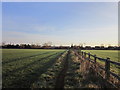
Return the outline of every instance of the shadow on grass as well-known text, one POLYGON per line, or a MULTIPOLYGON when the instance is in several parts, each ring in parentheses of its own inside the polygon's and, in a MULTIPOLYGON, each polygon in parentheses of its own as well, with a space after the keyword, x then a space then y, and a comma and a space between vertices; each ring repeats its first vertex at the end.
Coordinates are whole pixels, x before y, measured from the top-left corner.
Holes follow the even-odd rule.
POLYGON ((6 78, 6 77, 11 75, 18 71, 22 70, 29 67, 30 66, 34 65, 35 64, 39 61, 41 61, 50 57, 56 54, 51 54, 53 55, 50 55, 46 57, 44 57, 32 62, 33 63, 30 63, 22 67, 15 69, 11 71, 9 71, 4 74, 3 75, 3 79, 6 78))
POLYGON ((14 62, 20 60, 29 58, 34 57, 40 55, 46 54, 50 52, 46 52, 44 53, 38 54, 27 56, 19 58, 17 58, 10 60, 12 59, 2 62, 3 65, 9 63, 14 62))
MULTIPOLYGON (((24 78, 22 75, 18 75, 21 77, 17 77, 17 80, 13 80, 12 83, 8 84, 10 85, 4 86, 5 81, 4 83, 3 81, 3 87, 8 88, 30 88, 31 84, 37 80, 38 80, 39 76, 43 73, 47 71, 47 69, 53 65, 57 59, 62 53, 60 53, 60 54, 55 57, 56 58, 51 58, 49 61, 40 63, 40 64, 42 64, 42 67, 38 67, 34 69, 35 70, 31 72, 26 74, 25 76, 24 74, 24 78)), ((45 58, 43 59, 45 60, 47 58, 49 58, 47 57, 45 58)), ((39 63, 37 63, 38 61, 36 62, 38 65, 39 63)))
POLYGON ((89 68, 88 73, 85 74, 83 80, 81 82, 81 87, 88 88, 115 88, 113 86, 104 79, 91 68, 89 68))

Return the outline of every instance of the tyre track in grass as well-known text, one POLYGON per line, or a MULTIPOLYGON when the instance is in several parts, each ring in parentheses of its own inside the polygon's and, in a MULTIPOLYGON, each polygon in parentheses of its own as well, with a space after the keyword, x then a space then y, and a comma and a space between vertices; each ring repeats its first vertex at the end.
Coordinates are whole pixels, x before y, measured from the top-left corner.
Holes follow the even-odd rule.
MULTIPOLYGON (((14 80, 6 86, 7 85, 4 86, 3 84, 3 87, 8 88, 30 88, 31 84, 37 80, 41 74, 45 72, 45 70, 46 72, 48 68, 52 66, 59 56, 61 56, 62 53, 57 54, 55 57, 51 57, 50 60, 48 60, 44 62, 41 63, 42 66, 38 66, 33 70, 35 71, 24 74, 24 78, 22 78, 20 74, 17 79, 18 80, 14 80)), ((46 58, 48 58, 47 56, 46 58)), ((39 64, 38 62, 37 64, 39 64)))
POLYGON ((70 58, 68 65, 67 75, 66 75, 65 79, 65 83, 64 87, 65 89, 70 88, 79 88, 80 86, 80 82, 79 82, 81 78, 80 68, 80 64, 79 60, 75 55, 74 51, 71 51, 70 58))
POLYGON ((3 75, 3 79, 6 78, 6 77, 11 75, 18 71, 20 71, 31 66, 35 64, 39 61, 41 61, 50 57, 56 54, 56 53, 53 54, 46 57, 40 58, 40 59, 30 63, 24 66, 11 71, 9 71, 4 74, 3 75))
POLYGON ((31 87, 32 88, 55 88, 56 79, 62 68, 64 63, 63 61, 67 54, 66 50, 64 53, 60 55, 56 61, 45 73, 41 74, 40 78, 38 78, 38 81, 34 82, 31 87))
POLYGON ((68 51, 66 58, 64 60, 64 64, 63 68, 59 74, 56 80, 56 83, 55 88, 64 88, 64 81, 68 67, 68 62, 70 51, 68 51))
POLYGON ((40 55, 46 54, 50 52, 46 52, 44 53, 43 53, 32 55, 19 58, 12 59, 5 61, 2 62, 3 65, 9 63, 13 62, 24 59, 34 57, 40 55))

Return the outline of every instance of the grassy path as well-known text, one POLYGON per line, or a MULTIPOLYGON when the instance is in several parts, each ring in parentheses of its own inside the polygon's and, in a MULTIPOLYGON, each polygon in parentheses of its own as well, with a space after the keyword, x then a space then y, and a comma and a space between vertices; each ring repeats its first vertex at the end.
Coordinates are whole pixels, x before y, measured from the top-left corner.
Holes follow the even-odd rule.
POLYGON ((56 81, 56 85, 55 88, 64 88, 64 81, 68 67, 68 65, 69 61, 68 63, 69 55, 69 50, 66 57, 64 60, 64 64, 63 68, 59 74, 56 81))

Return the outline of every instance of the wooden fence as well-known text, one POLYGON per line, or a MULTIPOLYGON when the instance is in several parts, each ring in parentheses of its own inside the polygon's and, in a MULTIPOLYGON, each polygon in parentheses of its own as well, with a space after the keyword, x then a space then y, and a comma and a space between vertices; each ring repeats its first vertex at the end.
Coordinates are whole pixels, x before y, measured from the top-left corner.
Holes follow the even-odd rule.
POLYGON ((95 64, 98 63, 97 60, 102 61, 106 64, 105 65, 104 67, 99 66, 99 68, 103 70, 104 72, 105 70, 105 79, 108 80, 109 80, 110 76, 111 75, 117 79, 119 82, 120 80, 120 62, 116 62, 109 59, 111 58, 106 58, 106 59, 95 56, 97 55, 92 55, 92 54, 81 51, 81 52, 78 53, 83 57, 81 58, 85 58, 85 59, 90 61, 91 62, 95 64), (111 71, 110 68, 111 68, 110 65, 112 64, 116 66, 116 67, 119 71, 119 73, 117 74, 111 71))

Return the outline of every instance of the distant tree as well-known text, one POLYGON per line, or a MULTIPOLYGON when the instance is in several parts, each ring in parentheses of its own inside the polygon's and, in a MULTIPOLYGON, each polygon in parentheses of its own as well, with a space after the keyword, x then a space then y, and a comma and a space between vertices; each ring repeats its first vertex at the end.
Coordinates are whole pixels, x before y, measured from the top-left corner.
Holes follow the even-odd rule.
POLYGON ((100 46, 95 46, 95 49, 98 50, 100 49, 100 46))
POLYGON ((17 44, 16 43, 15 48, 20 48, 19 44, 17 44))
POLYGON ((48 42, 43 44, 43 48, 51 48, 52 42, 48 42))
POLYGON ((104 48, 105 50, 104 44, 101 44, 100 48, 103 50, 104 48))
POLYGON ((71 44, 71 48, 73 48, 73 44, 71 44))
POLYGON ((2 41, 2 46, 5 46, 6 44, 5 40, 3 43, 2 41))
POLYGON ((91 46, 85 46, 86 51, 87 50, 90 50, 91 48, 91 46))
POLYGON ((79 44, 80 48, 80 49, 84 49, 83 46, 83 44, 81 43, 79 44))
POLYGON ((52 42, 50 40, 48 43, 48 46, 52 46, 52 42))
POLYGON ((20 44, 20 48, 25 48, 25 44, 20 44))

